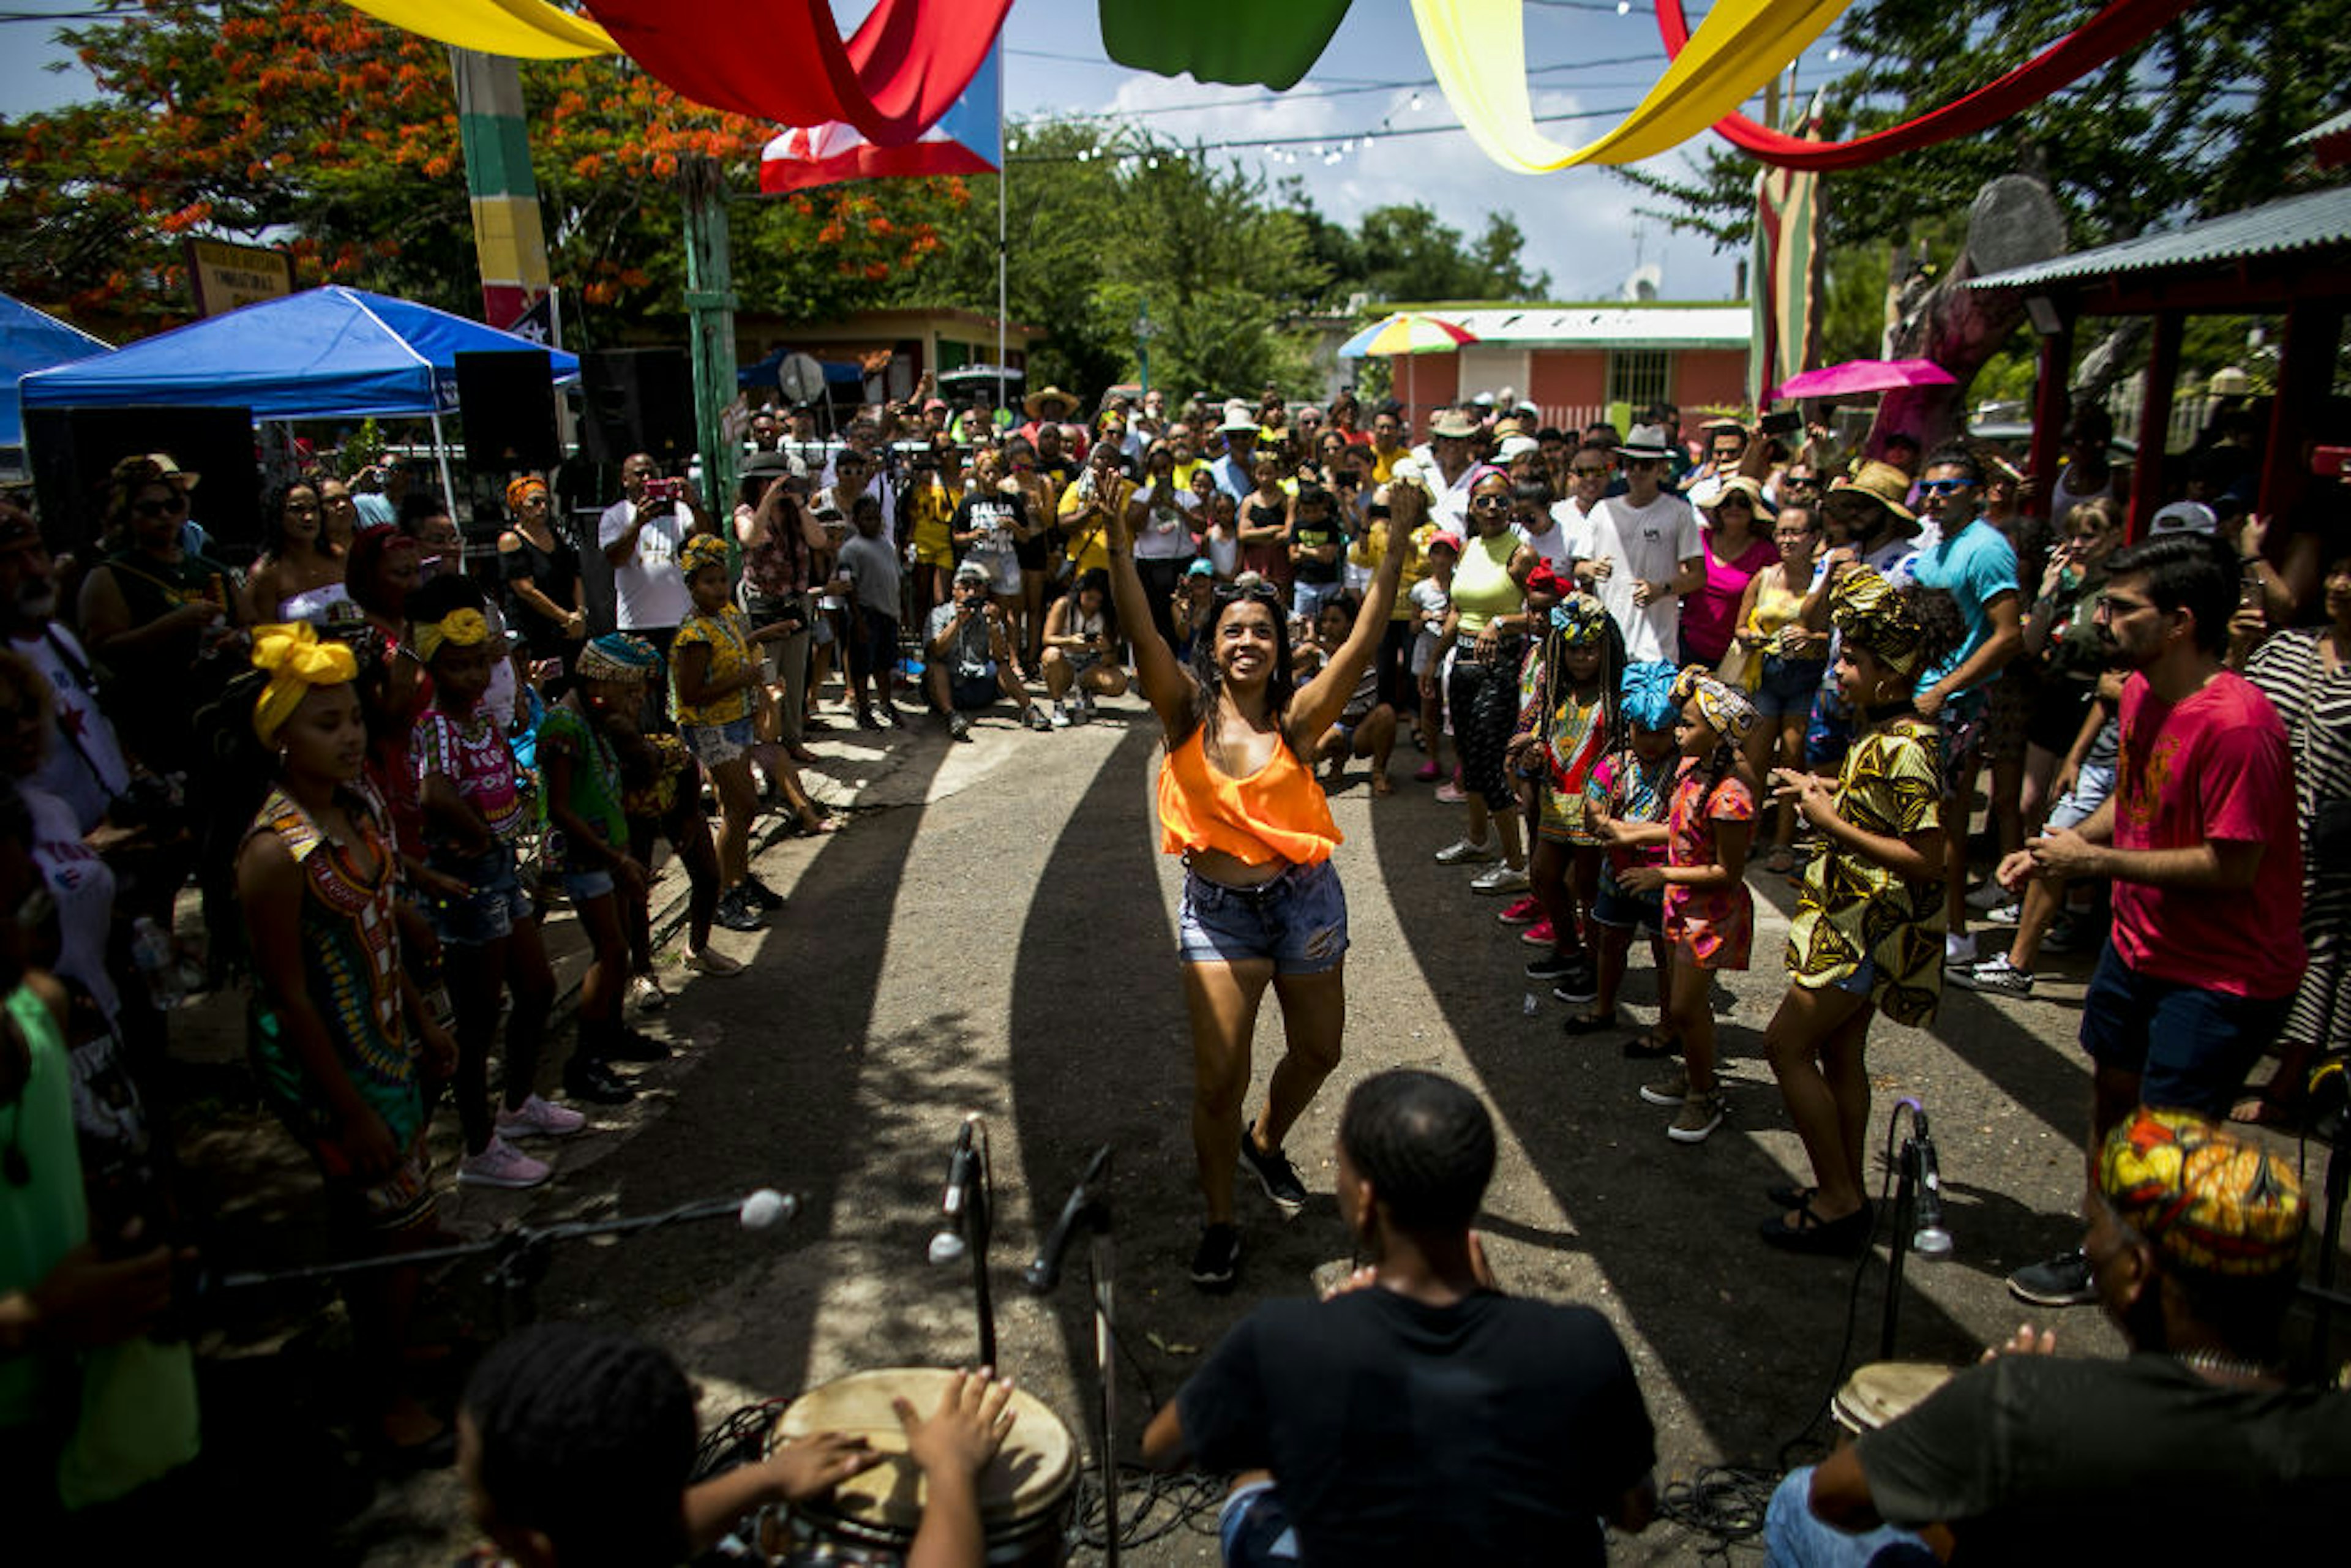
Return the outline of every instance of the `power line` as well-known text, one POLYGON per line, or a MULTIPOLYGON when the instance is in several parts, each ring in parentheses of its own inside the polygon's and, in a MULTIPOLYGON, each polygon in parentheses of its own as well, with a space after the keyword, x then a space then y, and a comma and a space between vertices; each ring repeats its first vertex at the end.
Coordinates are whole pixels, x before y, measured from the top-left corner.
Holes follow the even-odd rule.
MULTIPOLYGON (((1315 145, 1335 153, 1357 147, 1364 141, 1381 141, 1466 131, 1464 127, 1457 123, 1419 127, 1379 128, 1340 134, 1329 133, 1227 140, 1161 146, 1155 143, 1134 152, 1103 149, 1053 154, 1008 155, 1007 162, 1065 162, 1182 156, 1190 153, 1241 149, 1315 145)), ((1533 123, 1543 124, 1628 114, 1638 105, 1627 104, 1533 118, 1533 123)))

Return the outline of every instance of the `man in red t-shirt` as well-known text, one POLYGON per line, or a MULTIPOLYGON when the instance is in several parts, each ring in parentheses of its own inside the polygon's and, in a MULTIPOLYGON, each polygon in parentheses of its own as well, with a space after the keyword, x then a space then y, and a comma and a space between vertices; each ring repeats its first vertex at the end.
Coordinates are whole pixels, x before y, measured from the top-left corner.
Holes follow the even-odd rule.
MULTIPOLYGON (((2114 554, 2094 622, 2117 664, 2135 670, 2124 688, 2116 785, 2106 803, 2076 829, 2054 829, 2002 862, 1999 880, 2012 890, 2032 874, 2112 880, 2113 929, 2085 998, 2080 1040, 2095 1061, 2093 1149, 2141 1103, 2224 1118, 2263 1044, 2280 1030, 2306 961, 2300 926, 2303 883, 2292 763, 2283 726, 2260 690, 2221 664, 2229 619, 2238 601, 2238 565, 2215 539, 2193 533, 2161 536, 2114 554)), ((2079 1250, 2011 1274, 2011 1291, 2033 1304, 2061 1307, 2096 1300, 2079 1250)))

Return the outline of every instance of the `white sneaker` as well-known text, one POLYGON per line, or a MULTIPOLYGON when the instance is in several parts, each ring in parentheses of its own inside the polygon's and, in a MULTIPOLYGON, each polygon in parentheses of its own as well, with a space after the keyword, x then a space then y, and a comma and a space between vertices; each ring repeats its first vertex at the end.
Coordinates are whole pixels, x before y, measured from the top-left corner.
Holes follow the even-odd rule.
POLYGON ((705 947, 689 951, 684 961, 686 968, 701 975, 722 977, 741 974, 747 967, 739 960, 714 948, 705 947))
POLYGON ((1966 895, 1965 902, 1967 907, 1979 911, 1990 910, 2010 901, 2011 895, 2001 886, 1997 879, 1988 879, 1966 895))
POLYGON ((1531 885, 1528 874, 1523 868, 1499 863, 1473 879, 1470 883, 1472 892, 1482 894, 1496 894, 1524 892, 1531 885))
POLYGON ((550 1177, 552 1166, 518 1151, 496 1134, 482 1152, 461 1162, 456 1179, 460 1185, 523 1190, 544 1183, 550 1177))
POLYGON ((1496 853, 1490 845, 1462 839, 1436 852, 1433 858, 1439 863, 1447 864, 1477 863, 1493 861, 1496 853))
POLYGON ((2000 954, 1971 967, 1955 970, 1949 977, 1953 982, 1966 988, 1984 993, 2029 998, 2035 982, 2032 972, 2014 967, 2006 954, 2000 954))
POLYGON ((551 1103, 534 1092, 517 1110, 508 1111, 501 1107, 496 1115, 495 1133, 496 1139, 528 1136, 567 1136, 580 1132, 588 1119, 579 1111, 551 1103))
POLYGON ((2021 903, 2012 899, 1994 906, 1984 912, 1984 921, 1989 925, 2001 927, 2012 928, 2021 924, 2022 913, 2021 903))
POLYGON ((648 973, 632 976, 628 983, 625 998, 626 1002, 633 1005, 641 1011, 655 1011, 664 1007, 669 998, 656 977, 648 973))
POLYGON ((1958 935, 1947 934, 1945 941, 1945 965, 1947 968, 1972 967, 1979 959, 1977 937, 1971 933, 1958 935))
POLYGON ((1062 729, 1070 727, 1073 722, 1070 702, 1066 698, 1055 703, 1050 716, 1050 724, 1054 728, 1062 729))

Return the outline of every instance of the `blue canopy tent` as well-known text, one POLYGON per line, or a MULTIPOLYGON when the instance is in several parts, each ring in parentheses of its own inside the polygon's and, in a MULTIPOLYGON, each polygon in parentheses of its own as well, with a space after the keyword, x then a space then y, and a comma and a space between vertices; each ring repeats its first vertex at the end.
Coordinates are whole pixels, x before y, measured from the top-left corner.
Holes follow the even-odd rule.
POLYGON ((16 389, 19 379, 26 374, 109 351, 111 346, 10 297, 0 295, 0 447, 20 447, 23 444, 22 420, 16 389))
POLYGON ((115 352, 26 375, 19 384, 24 407, 97 407, 128 405, 245 405, 257 420, 337 419, 420 414, 432 420, 445 492, 452 494, 439 416, 457 409, 456 353, 545 350, 555 385, 577 379, 578 357, 430 307, 345 287, 329 286, 248 306, 125 346, 115 352))

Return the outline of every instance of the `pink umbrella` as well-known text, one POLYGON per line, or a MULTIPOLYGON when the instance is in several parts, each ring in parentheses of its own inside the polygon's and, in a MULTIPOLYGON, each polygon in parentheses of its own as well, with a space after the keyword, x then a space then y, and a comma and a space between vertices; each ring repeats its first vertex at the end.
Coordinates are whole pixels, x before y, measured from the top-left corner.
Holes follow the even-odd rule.
POLYGON ((1956 384, 1957 378, 1929 360, 1913 359, 1897 361, 1857 360, 1800 373, 1767 392, 1766 402, 1876 392, 1907 387, 1956 384))

